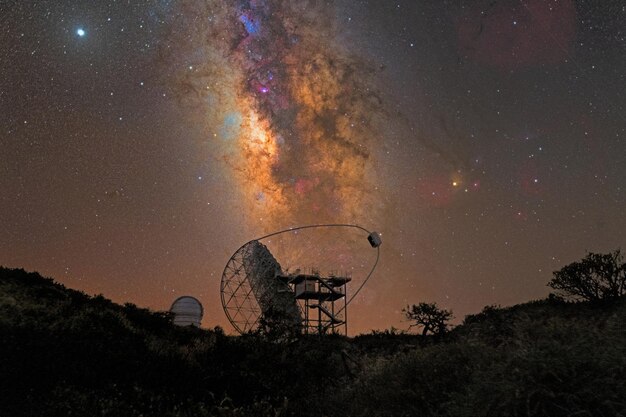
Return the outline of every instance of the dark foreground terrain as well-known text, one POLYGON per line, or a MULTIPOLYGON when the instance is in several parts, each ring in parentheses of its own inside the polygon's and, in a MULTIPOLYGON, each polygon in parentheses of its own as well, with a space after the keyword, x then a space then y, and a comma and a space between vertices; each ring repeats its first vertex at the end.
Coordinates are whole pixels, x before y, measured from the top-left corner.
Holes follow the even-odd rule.
POLYGON ((626 415, 626 299, 596 304, 543 300, 507 308, 488 307, 479 314, 466 317, 464 323, 442 337, 424 337, 393 332, 381 332, 355 337, 303 338, 286 342, 272 342, 264 335, 226 336, 219 328, 208 330, 174 327, 168 314, 151 312, 131 304, 117 305, 101 296, 91 297, 33 273, 0 268, 0 416, 440 416, 508 415, 521 416, 609 416, 626 415))

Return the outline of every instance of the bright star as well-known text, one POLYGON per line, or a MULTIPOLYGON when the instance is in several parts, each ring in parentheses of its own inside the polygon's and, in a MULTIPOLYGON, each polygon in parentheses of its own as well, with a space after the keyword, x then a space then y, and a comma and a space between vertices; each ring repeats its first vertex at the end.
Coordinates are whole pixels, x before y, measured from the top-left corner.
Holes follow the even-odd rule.
POLYGON ((86 33, 82 28, 78 28, 76 32, 79 37, 83 37, 86 33))

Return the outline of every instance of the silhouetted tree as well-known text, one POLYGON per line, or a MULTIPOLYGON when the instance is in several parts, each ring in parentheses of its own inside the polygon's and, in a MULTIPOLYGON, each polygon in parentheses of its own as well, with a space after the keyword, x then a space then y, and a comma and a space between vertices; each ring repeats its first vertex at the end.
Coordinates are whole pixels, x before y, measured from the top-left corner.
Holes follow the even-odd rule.
POLYGON ((580 261, 572 263, 553 273, 554 277, 547 285, 558 291, 565 297, 581 300, 594 301, 617 298, 626 294, 626 264, 623 260, 620 249, 608 254, 589 253, 580 261))
POLYGON ((417 305, 407 306, 403 311, 409 320, 416 321, 410 327, 418 326, 422 328, 422 335, 426 335, 430 333, 437 335, 444 334, 447 330, 448 325, 447 323, 452 317, 452 311, 441 309, 434 303, 429 303, 421 302, 417 305))

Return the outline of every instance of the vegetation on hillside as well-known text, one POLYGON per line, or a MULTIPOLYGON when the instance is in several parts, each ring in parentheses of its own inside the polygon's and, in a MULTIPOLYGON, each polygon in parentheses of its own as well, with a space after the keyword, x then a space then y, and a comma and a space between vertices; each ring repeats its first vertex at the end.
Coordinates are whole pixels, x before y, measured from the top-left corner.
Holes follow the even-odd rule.
POLYGON ((414 323, 410 325, 410 328, 417 326, 422 329, 422 335, 426 336, 427 334, 442 335, 447 332, 449 320, 453 318, 452 312, 451 311, 439 308, 435 303, 430 303, 420 302, 419 304, 406 307, 403 311, 407 319, 414 323))
POLYGON ((573 304, 554 297, 508 308, 486 307, 481 313, 466 317, 463 324, 439 336, 414 335, 393 330, 347 338, 336 336, 276 340, 263 334, 228 337, 220 328, 208 330, 175 327, 167 313, 154 313, 131 304, 117 305, 101 296, 91 297, 34 274, 0 267, 0 415, 151 416, 298 416, 531 415, 601 415, 626 415, 626 299, 622 298, 573 304))
POLYGON ((589 253, 580 261, 574 262, 553 273, 554 278, 547 284, 557 291, 556 295, 575 300, 595 301, 618 298, 626 295, 626 265, 619 249, 611 253, 605 254, 589 253))

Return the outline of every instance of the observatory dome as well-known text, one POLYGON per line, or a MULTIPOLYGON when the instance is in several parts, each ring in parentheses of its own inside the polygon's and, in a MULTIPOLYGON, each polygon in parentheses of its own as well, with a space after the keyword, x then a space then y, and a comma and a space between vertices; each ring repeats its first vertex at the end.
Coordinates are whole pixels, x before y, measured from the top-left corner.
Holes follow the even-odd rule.
POLYGON ((195 298, 191 296, 181 296, 174 301, 170 309, 170 312, 174 313, 174 324, 181 326, 188 326, 192 325, 200 328, 200 323, 203 316, 203 308, 200 302, 195 298))

